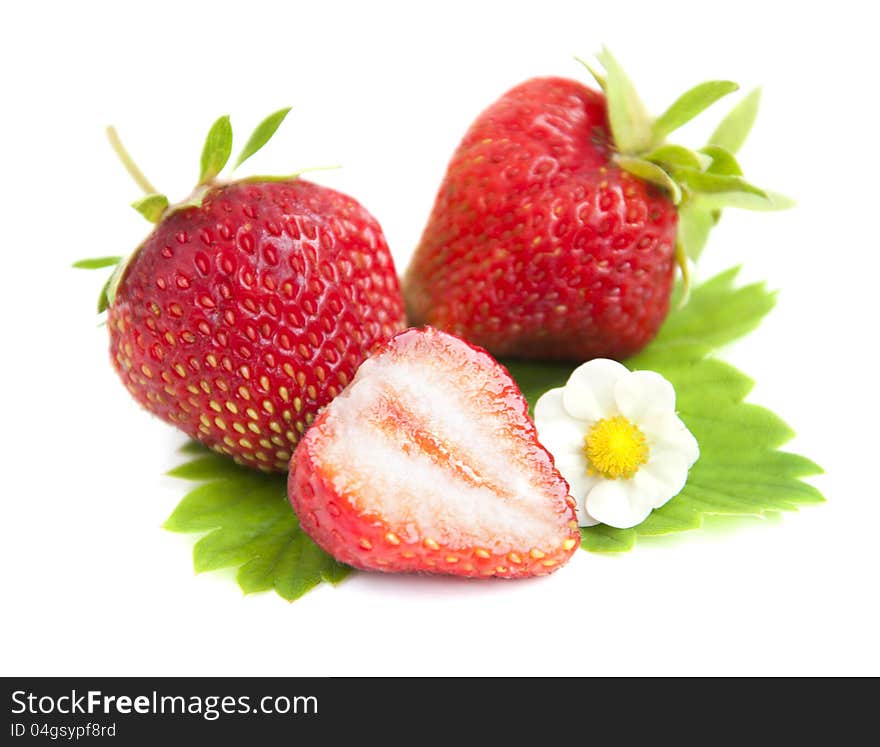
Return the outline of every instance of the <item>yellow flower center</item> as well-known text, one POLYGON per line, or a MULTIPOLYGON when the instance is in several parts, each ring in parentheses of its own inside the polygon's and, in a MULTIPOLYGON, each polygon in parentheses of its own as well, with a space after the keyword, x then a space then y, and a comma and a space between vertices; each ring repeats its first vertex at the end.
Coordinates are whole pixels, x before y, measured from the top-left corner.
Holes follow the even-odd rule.
POLYGON ((641 466, 648 461, 649 448, 644 434, 639 427, 623 416, 615 416, 597 421, 584 438, 584 452, 588 461, 589 474, 602 476, 609 479, 632 478, 641 466))

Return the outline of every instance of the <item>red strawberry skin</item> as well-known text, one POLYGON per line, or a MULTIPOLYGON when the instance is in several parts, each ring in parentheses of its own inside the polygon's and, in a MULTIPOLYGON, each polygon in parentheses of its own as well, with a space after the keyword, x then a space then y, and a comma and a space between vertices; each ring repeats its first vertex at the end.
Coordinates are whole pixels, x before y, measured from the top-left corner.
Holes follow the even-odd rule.
POLYGON ((404 327, 403 304, 393 261, 378 223, 362 206, 348 196, 305 180, 232 183, 209 188, 200 206, 180 209, 163 220, 145 241, 126 270, 108 314, 111 360, 131 395, 147 409, 213 449, 232 456, 239 463, 267 471, 286 470, 294 447, 319 410, 344 388, 373 347, 404 327))
POLYGON ((499 356, 583 360, 595 357, 626 358, 651 341, 667 313, 674 274, 677 213, 670 199, 663 192, 619 169, 612 161, 613 147, 604 96, 574 81, 557 78, 535 78, 515 87, 480 115, 457 148, 440 188, 429 221, 405 277, 404 292, 410 324, 427 323, 462 336, 499 356))
MULTIPOLYGON (((357 568, 374 571, 439 573, 458 576, 516 578, 549 574, 568 561, 579 545, 580 535, 567 485, 554 466, 552 456, 540 445, 524 399, 508 372, 484 351, 446 333, 428 328, 401 332, 377 351, 362 367, 351 387, 320 414, 297 448, 290 465, 288 493, 303 530, 336 559, 357 568), (397 395, 393 367, 380 368, 388 358, 407 369, 401 381, 419 380, 420 360, 448 381, 449 391, 465 392, 465 401, 479 402, 473 416, 491 432, 486 449, 499 449, 500 469, 529 474, 531 489, 546 501, 538 508, 528 508, 545 522, 543 547, 491 543, 505 533, 503 521, 488 523, 483 543, 444 540, 442 533, 451 527, 439 520, 440 534, 427 535, 414 510, 408 522, 396 525, 385 510, 363 510, 363 496, 355 492, 375 490, 386 495, 408 493, 404 500, 419 500, 434 487, 438 492, 437 512, 444 510, 444 502, 477 483, 500 493, 491 500, 512 501, 501 480, 494 483, 487 452, 467 453, 456 440, 468 428, 446 431, 428 426, 432 409, 451 410, 451 422, 461 425, 460 411, 437 390, 427 389, 409 403, 397 395), (379 457, 365 467, 363 481, 358 481, 357 451, 387 438, 404 457, 414 457, 409 469, 402 470, 393 489, 383 488, 392 459, 379 457), (367 377, 380 380, 378 398, 368 407, 345 414, 350 420, 369 424, 362 438, 352 438, 341 423, 343 408, 357 407, 358 389, 367 377), (419 457, 442 466, 419 481, 419 457), (331 448, 352 454, 341 463, 330 456, 331 448), (340 489, 340 475, 358 489, 340 489)), ((469 528, 452 526, 449 535, 469 528)))

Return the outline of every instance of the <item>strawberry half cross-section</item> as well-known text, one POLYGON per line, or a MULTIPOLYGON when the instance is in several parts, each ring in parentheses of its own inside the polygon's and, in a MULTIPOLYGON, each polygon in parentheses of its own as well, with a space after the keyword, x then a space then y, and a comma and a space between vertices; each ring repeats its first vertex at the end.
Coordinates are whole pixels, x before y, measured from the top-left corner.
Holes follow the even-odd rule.
POLYGON ((291 461, 288 492, 303 529, 337 560, 361 569, 395 572, 423 572, 475 577, 525 577, 548 574, 567 562, 579 544, 579 531, 567 484, 556 469, 549 453, 540 445, 523 396, 507 371, 483 350, 449 334, 428 328, 408 330, 394 337, 362 364, 350 386, 326 407, 302 439, 291 461))

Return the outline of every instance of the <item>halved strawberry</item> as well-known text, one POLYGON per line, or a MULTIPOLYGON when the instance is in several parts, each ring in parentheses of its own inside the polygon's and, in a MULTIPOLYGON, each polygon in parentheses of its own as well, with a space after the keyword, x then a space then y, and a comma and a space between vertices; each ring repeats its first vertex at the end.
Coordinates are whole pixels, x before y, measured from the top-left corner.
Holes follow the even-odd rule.
POLYGON ((301 441, 291 461, 288 492, 303 529, 328 552, 342 562, 367 570, 440 573, 464 576, 526 577, 550 573, 568 560, 579 543, 578 526, 566 483, 554 466, 552 457, 539 443, 520 390, 504 368, 485 352, 450 334, 429 328, 400 332, 361 365, 350 386, 327 406, 301 441))

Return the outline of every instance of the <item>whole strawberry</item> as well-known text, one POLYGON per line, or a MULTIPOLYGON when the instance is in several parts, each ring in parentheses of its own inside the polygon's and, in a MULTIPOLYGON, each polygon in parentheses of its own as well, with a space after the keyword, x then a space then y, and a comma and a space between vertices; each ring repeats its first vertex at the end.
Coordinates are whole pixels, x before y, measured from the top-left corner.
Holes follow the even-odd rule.
POLYGON ((404 291, 410 323, 427 323, 463 336, 499 356, 581 360, 599 357, 622 359, 638 351, 653 338, 668 312, 676 262, 685 270, 687 253, 696 258, 721 207, 728 205, 766 209, 785 207, 785 201, 745 182, 733 154, 751 127, 757 104, 757 92, 746 99, 719 127, 708 146, 697 152, 665 143, 665 136, 738 86, 727 81, 711 81, 689 90, 655 121, 649 118, 623 70, 607 51, 599 55, 608 76, 595 75, 605 93, 562 78, 536 78, 513 88, 478 117, 453 155, 423 236, 405 276, 404 291))
POLYGON ((516 578, 549 574, 568 561, 579 545, 580 536, 568 485, 555 468, 552 457, 540 444, 524 398, 506 370, 485 352, 443 331, 408 329, 389 340, 360 367, 352 384, 321 413, 293 455, 288 482, 288 494, 304 531, 339 561, 366 570, 439 573, 460 576, 516 578))
MULTIPOLYGON (((265 177, 222 183, 215 179, 230 155, 232 137, 228 117, 222 117, 211 129, 203 152, 201 179, 192 199, 173 207, 135 169, 134 174, 150 194, 134 205, 158 225, 128 260, 120 264, 105 290, 101 305, 108 307, 111 361, 133 397, 147 409, 213 449, 232 456, 237 462, 264 470, 286 470, 295 445, 318 411, 344 389, 373 347, 403 328, 403 304, 393 262, 378 222, 353 198, 295 177, 265 177)), ((288 110, 271 115, 256 131, 237 162, 241 163, 269 139, 288 110)), ((135 168, 116 140, 117 148, 130 171, 135 168)), ((79 263, 89 267, 104 264, 99 260, 79 263)))

